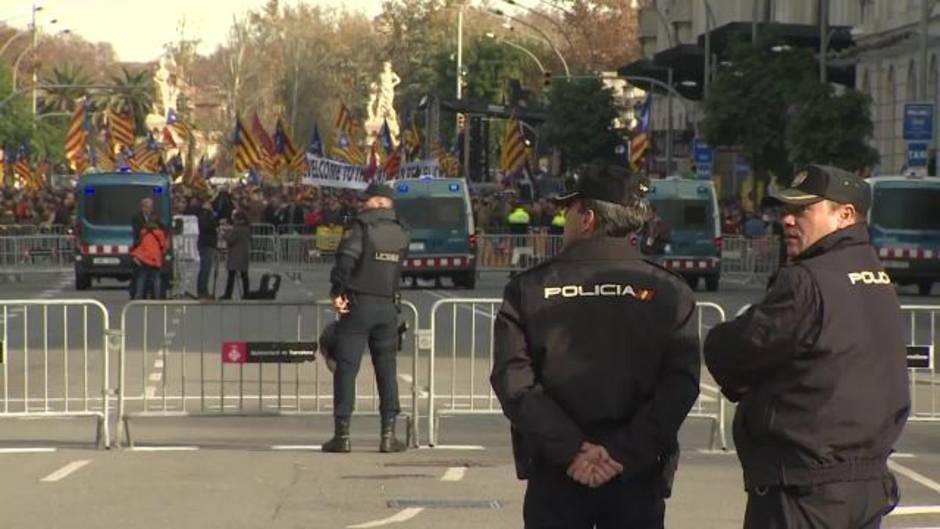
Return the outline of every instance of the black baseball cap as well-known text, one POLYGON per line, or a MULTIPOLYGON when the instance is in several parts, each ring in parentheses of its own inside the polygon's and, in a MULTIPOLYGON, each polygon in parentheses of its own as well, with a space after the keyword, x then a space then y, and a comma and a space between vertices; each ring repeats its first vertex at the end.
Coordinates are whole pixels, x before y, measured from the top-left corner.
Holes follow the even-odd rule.
POLYGON ((384 198, 394 199, 394 191, 389 187, 381 183, 373 182, 363 191, 358 194, 359 200, 365 200, 371 197, 375 196, 386 197, 384 198))
POLYGON ((870 187, 866 181, 852 173, 832 166, 815 164, 810 164, 797 171, 789 187, 778 191, 767 198, 764 203, 771 206, 780 205, 809 205, 824 200, 829 200, 842 204, 852 204, 860 214, 865 214, 868 210, 871 200, 871 192, 870 187))
POLYGON ((551 198, 557 204, 566 206, 579 199, 590 199, 622 205, 630 205, 634 199, 644 197, 649 191, 649 180, 644 176, 637 174, 633 174, 625 168, 616 165, 590 164, 582 169, 573 185, 563 193, 551 198))

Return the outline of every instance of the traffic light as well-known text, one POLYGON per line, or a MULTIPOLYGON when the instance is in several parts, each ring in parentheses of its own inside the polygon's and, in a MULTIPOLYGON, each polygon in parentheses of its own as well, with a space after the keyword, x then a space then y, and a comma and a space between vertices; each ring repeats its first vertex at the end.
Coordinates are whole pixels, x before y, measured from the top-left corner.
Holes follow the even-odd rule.
POLYGON ((548 87, 551 85, 552 77, 552 73, 549 71, 544 71, 543 74, 544 79, 543 83, 544 87, 548 87))
POLYGON ((464 113, 457 113, 456 118, 457 130, 463 130, 465 126, 466 121, 466 117, 464 113))

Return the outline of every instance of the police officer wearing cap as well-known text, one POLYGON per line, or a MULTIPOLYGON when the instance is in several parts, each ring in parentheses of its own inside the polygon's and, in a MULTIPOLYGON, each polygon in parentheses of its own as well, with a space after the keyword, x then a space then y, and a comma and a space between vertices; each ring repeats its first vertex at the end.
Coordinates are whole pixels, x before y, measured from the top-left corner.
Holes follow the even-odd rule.
POLYGON ((400 410, 397 382, 396 357, 398 346, 398 318, 397 299, 402 263, 409 245, 409 233, 398 219, 393 207, 393 190, 384 185, 372 183, 360 197, 364 202, 362 211, 349 225, 337 250, 335 264, 331 272, 331 296, 334 308, 341 315, 335 329, 334 347, 330 350, 335 362, 334 379, 334 411, 335 429, 333 438, 321 446, 324 452, 347 452, 351 450, 350 423, 355 401, 356 377, 359 370, 363 349, 368 345, 375 371, 380 401, 381 427, 380 452, 402 452, 407 447, 395 437, 395 422, 400 410))
POLYGON ((748 495, 744 526, 748 529, 875 529, 898 501, 897 484, 887 468, 888 457, 906 422, 910 406, 901 315, 895 289, 870 244, 865 218, 871 199, 869 184, 852 174, 831 166, 811 165, 797 173, 791 185, 769 199, 781 207, 788 261, 778 272, 765 298, 734 320, 715 326, 708 335, 704 349, 706 363, 726 396, 738 404, 734 424, 734 437, 748 495))
POLYGON ((649 217, 648 181, 614 165, 594 164, 584 170, 573 191, 555 200, 566 209, 562 251, 558 256, 517 276, 505 287, 503 303, 495 323, 495 359, 490 381, 510 423, 517 477, 528 480, 523 513, 526 528, 662 528, 665 507, 678 457, 677 432, 698 395, 700 367, 693 294, 683 279, 645 260, 630 240, 649 217))

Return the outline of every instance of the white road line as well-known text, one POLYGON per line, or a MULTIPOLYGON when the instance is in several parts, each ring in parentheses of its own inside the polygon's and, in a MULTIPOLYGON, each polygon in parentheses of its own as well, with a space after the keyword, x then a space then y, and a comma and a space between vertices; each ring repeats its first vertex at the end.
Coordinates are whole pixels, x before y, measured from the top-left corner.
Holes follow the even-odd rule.
POLYGON ((53 453, 57 451, 57 448, 47 447, 37 447, 35 448, 0 448, 0 454, 16 454, 39 453, 53 453))
POLYGON ((360 524, 347 526, 350 529, 365 529, 387 525, 394 523, 401 523, 410 520, 422 512, 425 508, 407 508, 392 516, 384 519, 364 523, 360 524))
MULTIPOLYGON (((906 516, 917 515, 940 514, 940 506, 902 506, 894 509, 888 516, 906 516)), ((927 529, 926 527, 921 529, 927 529)))
POLYGON ((164 367, 164 363, 162 359, 156 359, 154 363, 154 368, 157 369, 161 369, 164 367))
POLYGON ((908 459, 912 459, 917 457, 916 455, 912 453, 897 452, 890 455, 891 458, 908 459))
POLYGON ((719 387, 714 386, 701 382, 700 383, 700 388, 713 393, 719 393, 720 391, 719 387))
POLYGON ((482 451, 487 449, 481 445, 436 445, 434 446, 422 446, 418 449, 437 450, 457 450, 478 451, 482 451))
POLYGON ((269 448, 276 451, 318 451, 322 450, 322 445, 273 445, 269 448))
POLYGON ((162 374, 159 372, 154 372, 156 373, 151 373, 148 378, 151 382, 160 382, 162 379, 162 374))
POLYGON ((707 402, 712 403, 717 402, 717 398, 711 396, 704 393, 700 393, 698 399, 703 402, 707 402))
POLYGON ((156 397, 156 392, 157 388, 154 386, 147 386, 145 392, 146 390, 146 398, 149 399, 155 399, 156 397))
POLYGON ((736 450, 722 450, 718 449, 714 450, 710 449, 698 449, 696 452, 700 454, 707 455, 717 455, 715 454, 724 455, 736 455, 736 450))
POLYGON ((407 383, 413 383, 413 377, 410 375, 402 373, 401 373, 397 375, 400 379, 407 383))
POLYGON ((199 446, 136 446, 130 449, 131 451, 144 452, 170 452, 193 451, 199 451, 199 446))
POLYGON ((888 467, 895 472, 932 490, 935 492, 940 493, 940 484, 933 480, 907 467, 889 459, 888 463, 888 467))
POLYGON ((70 463, 40 480, 42 482, 56 482, 61 480, 92 462, 89 460, 78 460, 70 463))
POLYGON ((441 481, 447 481, 452 482, 461 481, 465 476, 467 469, 466 467, 451 467, 446 470, 444 475, 442 476, 441 481))

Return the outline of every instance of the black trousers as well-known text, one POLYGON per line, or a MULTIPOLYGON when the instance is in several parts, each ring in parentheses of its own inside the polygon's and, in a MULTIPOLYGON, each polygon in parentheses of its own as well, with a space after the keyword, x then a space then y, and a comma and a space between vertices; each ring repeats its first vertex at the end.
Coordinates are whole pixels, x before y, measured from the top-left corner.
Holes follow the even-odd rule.
POLYGON ((893 475, 889 474, 884 479, 833 483, 811 487, 786 487, 763 490, 749 491, 744 525, 745 529, 880 529, 881 519, 898 504, 899 496, 897 484, 893 475))
POLYGON ((662 529, 664 525, 665 504, 661 477, 617 478, 596 489, 579 484, 567 476, 565 469, 547 466, 536 466, 530 473, 524 503, 524 529, 632 529, 662 529))
POLYGON ((232 297, 236 276, 236 275, 240 275, 242 287, 242 298, 244 299, 249 291, 249 273, 245 270, 240 271, 228 270, 227 275, 225 291, 223 297, 228 298, 232 297))
POLYGON ((385 419, 396 417, 400 412, 397 378, 396 360, 398 344, 398 312, 396 306, 390 301, 355 302, 350 313, 342 316, 336 328, 336 367, 334 373, 334 416, 341 418, 351 418, 356 398, 356 378, 360 367, 363 350, 368 345, 374 367, 380 402, 380 415, 385 419))

